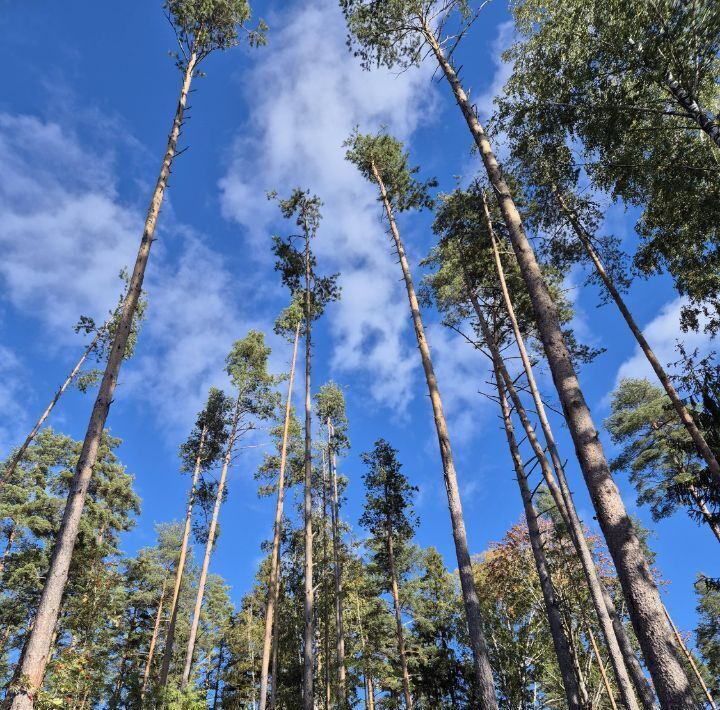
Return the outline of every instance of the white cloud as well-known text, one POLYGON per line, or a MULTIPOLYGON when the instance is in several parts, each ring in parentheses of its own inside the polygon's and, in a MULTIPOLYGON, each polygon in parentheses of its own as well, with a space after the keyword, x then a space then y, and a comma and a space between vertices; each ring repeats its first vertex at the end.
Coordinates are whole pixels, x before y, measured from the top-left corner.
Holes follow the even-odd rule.
POLYGON ((273 45, 241 88, 254 108, 251 119, 236 142, 227 174, 220 183, 223 214, 247 227, 257 258, 270 261, 268 234, 273 223, 280 230, 277 207, 259 197, 263 190, 276 189, 283 195, 297 185, 309 188, 324 200, 324 219, 315 248, 322 271, 341 271, 342 301, 328 310, 335 349, 332 360, 335 370, 361 372, 369 379, 368 388, 373 398, 402 414, 410 399, 413 374, 417 369, 417 355, 409 340, 409 317, 398 269, 381 225, 375 191, 345 159, 342 144, 356 124, 363 131, 373 131, 383 123, 400 139, 408 138, 433 97, 429 66, 397 76, 387 71, 364 72, 344 46, 345 24, 335 0, 324 0, 293 9, 274 23, 273 45))
POLYGON ((0 409, 3 413, 0 423, 0 452, 5 452, 16 446, 20 437, 25 429, 25 413, 20 403, 21 399, 23 367, 15 354, 9 348, 0 345, 0 409))
POLYGON ((490 86, 478 96, 476 103, 478 111, 482 120, 486 120, 494 111, 494 100, 503 90, 512 73, 513 66, 511 62, 504 61, 502 57, 503 52, 509 48, 515 39, 513 20, 509 20, 497 25, 497 34, 491 45, 491 60, 495 67, 495 72, 490 86))

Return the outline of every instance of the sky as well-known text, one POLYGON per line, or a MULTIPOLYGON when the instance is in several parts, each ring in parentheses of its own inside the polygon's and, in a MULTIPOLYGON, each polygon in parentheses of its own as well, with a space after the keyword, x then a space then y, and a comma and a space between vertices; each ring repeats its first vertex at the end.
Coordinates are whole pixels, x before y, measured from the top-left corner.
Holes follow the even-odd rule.
MULTIPOLYGON (((381 436, 397 448, 406 474, 417 487, 418 544, 437 546, 452 569, 455 561, 437 441, 401 276, 372 186, 344 158, 343 142, 357 124, 365 132, 385 126, 406 144, 423 177, 437 177, 441 192, 472 179, 480 167, 459 111, 430 64, 405 72, 363 71, 346 48, 344 23, 336 0, 265 0, 252 7, 270 26, 266 48, 241 47, 209 58, 189 100, 191 107, 164 204, 146 278, 149 308, 134 358, 123 366, 107 426, 123 442, 118 452, 142 499, 142 515, 122 543, 128 554, 154 543, 154 524, 183 517, 187 480, 179 471, 178 447, 188 434, 210 386, 228 386, 222 364, 233 342, 252 328, 263 329, 272 348, 271 369, 278 373, 288 369, 292 347, 272 333, 273 321, 288 299, 273 266, 271 235, 293 231, 265 195, 272 189, 284 197, 297 185, 321 196, 324 217, 315 246, 320 271, 338 273, 343 297, 316 326, 313 388, 334 379, 346 393, 352 450, 339 468, 350 480, 343 514, 358 535, 363 496, 361 455, 381 436)), ((0 383, 0 458, 20 442, 84 349, 72 327, 82 313, 101 320, 120 295, 119 270, 132 265, 175 108, 180 78, 168 53, 175 41, 159 2, 5 2, 0 13, 4 86, 0 96, 0 383)), ((489 372, 484 357, 443 326, 430 308, 424 314, 453 444, 471 552, 478 555, 520 518, 522 505, 495 406, 485 395, 489 372)), ((253 476, 268 442, 261 431, 238 456, 229 475, 229 496, 220 516, 221 533, 210 567, 230 584, 235 603, 249 587, 261 558, 260 544, 271 535, 274 500, 258 498, 253 476)), ((566 282, 576 308, 575 328, 581 341, 606 350, 579 375, 598 427, 609 413, 609 395, 620 377, 652 376, 627 329, 612 306, 599 307, 597 290, 582 287, 583 273, 572 272, 566 282)), ((693 581, 699 572, 718 577, 713 536, 680 514, 656 524, 636 505, 634 491, 622 474, 616 477, 628 508, 651 527, 667 607, 681 629, 695 626, 693 581)), ((489 4, 459 50, 462 79, 485 120, 511 69, 499 56, 514 36, 504 2, 489 4)), ((628 298, 637 319, 664 363, 674 362, 680 303, 665 277, 634 284, 628 298)), ((433 244, 429 215, 403 215, 399 224, 418 284, 422 277, 420 262, 433 244)), ((49 421, 55 429, 82 439, 94 397, 70 391, 49 421)), ((591 505, 562 422, 555 426, 582 519, 595 529, 591 505)), ((635 211, 609 205, 604 227, 633 247, 635 211)), ((549 400, 555 403, 547 371, 539 379, 549 400)), ((692 336, 690 347, 709 348, 702 336, 692 336)), ((609 456, 617 453, 602 433, 609 456)), ((300 387, 296 387, 294 405, 301 406, 300 387)))

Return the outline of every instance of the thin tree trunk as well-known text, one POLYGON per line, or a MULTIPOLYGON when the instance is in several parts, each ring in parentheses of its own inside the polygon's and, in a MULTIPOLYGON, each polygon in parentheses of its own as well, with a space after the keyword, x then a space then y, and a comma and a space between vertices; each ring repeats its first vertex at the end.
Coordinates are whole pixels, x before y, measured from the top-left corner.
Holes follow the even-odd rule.
POLYGON ((478 148, 505 222, 536 316, 539 333, 596 513, 621 582, 634 628, 661 702, 675 710, 695 707, 689 681, 681 662, 679 649, 663 617, 662 603, 641 546, 609 468, 560 327, 556 305, 551 298, 533 250, 522 226, 521 219, 485 132, 473 110, 453 68, 430 27, 425 25, 424 34, 452 90, 478 148))
POLYGON ((179 609, 179 600, 184 573, 191 530, 191 524, 197 486, 203 455, 205 438, 207 433, 207 424, 202 429, 187 504, 185 522, 179 558, 175 578, 173 594, 170 610, 170 618, 167 633, 159 684, 163 689, 167 684, 172 657, 176 626, 179 609))
POLYGON ((0 560, 0 580, 3 574, 6 564, 6 560, 10 553, 12 548, 13 543, 17 533, 17 526, 13 524, 12 528, 7 538, 7 542, 1 559, 0 560))
POLYGON ((331 493, 331 519, 334 562, 335 600, 336 632, 336 647, 338 694, 338 706, 343 709, 347 706, 346 685, 345 650, 343 618, 343 594, 342 581, 341 540, 339 525, 339 501, 338 492, 336 455, 334 447, 334 427, 328 417, 328 436, 329 468, 332 488, 331 493))
POLYGON ((667 71, 664 78, 664 83, 669 92, 686 112, 711 139, 720 148, 720 125, 705 111, 700 107, 697 101, 677 80, 674 76, 671 71, 667 71))
POLYGON ((220 641, 218 656, 218 662, 216 670, 213 698, 213 710, 217 710, 220 694, 220 682, 224 649, 224 636, 220 641))
POLYGON ((702 688, 710 706, 714 710, 716 710, 716 705, 712 696, 690 652, 682 638, 678 630, 668 612, 666 607, 664 607, 665 615, 675 636, 697 679, 702 688))
POLYGON ((367 710, 375 710, 375 698, 374 683, 372 675, 367 675, 367 694, 366 698, 367 706, 367 710))
MULTIPOLYGON (((689 491, 703 518, 712 531, 718 541, 720 542, 720 527, 711 513, 696 487, 692 485, 689 486, 689 491)), ((2 571, 2 567, 0 567, 0 572, 2 571)))
MULTIPOLYGON (((321 606, 323 617, 323 664, 322 675, 324 679, 324 709, 329 710, 331 703, 331 681, 329 621, 328 600, 329 594, 327 574, 328 564, 328 534, 327 518, 328 466, 326 452, 322 451, 322 458, 322 587, 322 594, 324 602, 321 606)), ((321 671, 318 667, 318 676, 321 671)))
MULTIPOLYGON (((564 468, 535 378, 533 369, 517 319, 509 291, 489 210, 484 192, 481 192, 483 207, 492 248, 494 261, 506 311, 510 321, 529 387, 559 484, 560 498, 556 501, 568 527, 571 537, 584 571, 600 626, 604 635, 623 701, 629 708, 636 708, 637 704, 629 676, 632 672, 634 682, 645 707, 654 708, 653 696, 622 625, 613 621, 617 616, 611 599, 598 575, 592 555, 589 549, 566 477, 564 468)), ((522 418, 524 411, 519 396, 515 394, 513 400, 522 418)), ((547 457, 543 454, 540 459, 544 474, 549 472, 547 457)), ((548 485, 554 498, 557 498, 557 486, 548 480, 548 485)), ((472 294, 474 308, 480 318, 477 301, 472 294)), ((533 429, 525 416, 524 429, 533 429)), ((529 439, 535 438, 534 430, 528 434, 529 439)), ((535 444, 536 454, 543 449, 535 444)))
POLYGON ((229 466, 236 437, 242 401, 242 392, 237 399, 231 430, 224 457, 211 522, 209 529, 201 572, 198 584, 198 589, 186 652, 185 664, 181 684, 182 691, 188 686, 193 659, 194 649, 200 617, 210 559, 214 544, 215 534, 229 466))
POLYGON ((525 471, 515 435, 503 380, 496 362, 494 368, 495 380, 501 407, 504 427, 523 503, 531 545, 545 605, 548 620, 569 709, 586 708, 588 701, 587 690, 579 684, 575 672, 572 652, 564 630, 558 602, 553 585, 550 572, 543 547, 540 529, 525 471))
POLYGON ((313 710, 314 702, 314 662, 313 651, 314 629, 313 609, 314 605, 313 592, 313 541, 312 518, 312 430, 311 413, 312 409, 311 394, 311 360, 312 338, 311 285, 310 237, 306 228, 305 236, 305 411, 304 495, 303 500, 305 554, 304 577, 304 634, 303 657, 303 710, 313 710))
POLYGON ((105 371, 92 412, 80 455, 72 481, 60 528, 58 532, 35 621, 23 662, 18 675, 23 682, 14 688, 10 707, 14 710, 28 710, 34 706, 34 695, 42 685, 51 637, 59 612, 90 481, 121 366, 141 290, 157 220, 171 166, 175 153, 190 85, 198 56, 192 53, 186 68, 175 116, 162 166, 148 212, 141 244, 108 359, 105 371))
POLYGON ((151 671, 155 648, 157 641, 163 607, 165 599, 165 593, 167 582, 167 577, 163 581, 162 589, 158 606, 156 616, 148 652, 148 655, 144 671, 141 689, 141 707, 145 696, 151 671))
POLYGON ((364 679, 365 699, 365 710, 374 710, 374 698, 372 690, 372 680, 366 656, 367 651, 366 648, 367 645, 361 618, 359 599, 357 594, 355 598, 356 604, 356 610, 361 648, 361 656, 364 679))
POLYGON ((590 640, 593 652, 596 658, 601 674, 604 686, 613 710, 617 710, 617 707, 612 690, 602 658, 592 631, 588 627, 588 636, 590 640))
POLYGON ((403 691, 405 702, 406 710, 412 710, 413 705, 410 689, 410 684, 404 640, 404 634, 396 571, 392 533, 390 526, 388 526, 387 541, 388 562, 390 567, 391 587, 396 623, 398 642, 398 650, 400 658, 402 677, 403 691))
POLYGON ((75 366, 54 396, 17 452, 8 466, 0 479, 0 485, 2 485, 11 479, 19 463, 22 459, 31 443, 53 410, 62 395, 67 389, 77 375, 85 361, 95 348, 101 336, 108 326, 110 321, 106 321, 96 332, 95 336, 75 366))
MULTIPOLYGON (((271 683, 270 708, 272 710, 276 710, 277 706, 277 692, 279 672, 278 663, 279 631, 279 625, 276 621, 273 625, 272 658, 271 683)), ((279 599, 276 608, 276 615, 279 608, 279 599)))
POLYGON ((479 602, 474 582, 462 508, 450 440, 439 390, 425 334, 419 307, 407 260, 384 184, 377 169, 373 164, 373 174, 378 184, 402 269, 415 331, 430 397, 439 444, 459 572, 469 634, 474 660, 474 671, 479 690, 481 707, 485 710, 496 710, 497 704, 486 642, 483 633, 479 602))
POLYGON ((282 519, 284 502, 285 472, 287 456, 287 448, 293 384, 301 324, 298 323, 295 334, 284 417, 280 464, 278 478, 278 488, 274 524, 274 532, 265 620, 260 682, 260 710, 265 710, 267 701, 268 673, 270 662, 273 629, 275 625, 275 611, 277 604, 279 588, 280 549, 282 531, 282 519))
POLYGON ((256 693, 255 670, 255 656, 254 645, 251 639, 251 628, 254 616, 253 613, 252 598, 251 600, 249 610, 249 618, 247 627, 248 633, 248 652, 250 657, 251 667, 252 706, 252 710, 255 710, 256 706, 256 693))
POLYGON ((631 314, 620 293, 607 273, 597 252, 593 246, 591 238, 578 218, 574 210, 568 206, 559 190, 553 189, 554 195, 562 211, 566 216, 607 290, 615 303, 669 398, 680 420, 688 432, 698 453, 705 461, 715 485, 720 487, 720 465, 672 383, 667 373, 631 314))

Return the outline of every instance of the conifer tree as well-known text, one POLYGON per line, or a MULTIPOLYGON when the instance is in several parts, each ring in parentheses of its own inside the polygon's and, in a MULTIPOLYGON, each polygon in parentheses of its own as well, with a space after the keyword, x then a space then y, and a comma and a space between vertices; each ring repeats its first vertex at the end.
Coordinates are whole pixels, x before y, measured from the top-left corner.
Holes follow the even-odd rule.
POLYGON ((420 63, 429 50, 451 89, 479 153, 503 219, 533 307, 538 331, 591 499, 621 581, 638 639, 660 700, 679 710, 693 705, 688 678, 683 668, 678 648, 664 617, 662 603, 628 514, 610 470, 561 328, 557 306, 552 299, 510 188, 494 153, 488 136, 473 109, 452 62, 453 51, 477 16, 467 0, 417 2, 413 0, 382 2, 378 0, 340 0, 350 31, 349 42, 366 67, 373 64, 406 67, 420 63))

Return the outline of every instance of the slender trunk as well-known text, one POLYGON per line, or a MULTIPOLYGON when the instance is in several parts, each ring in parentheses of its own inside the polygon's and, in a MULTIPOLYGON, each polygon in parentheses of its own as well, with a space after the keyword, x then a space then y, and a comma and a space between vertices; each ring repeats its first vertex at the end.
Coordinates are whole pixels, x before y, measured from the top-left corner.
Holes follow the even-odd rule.
POLYGON ((493 370, 502 412, 504 427, 523 503, 531 545, 545 605, 548 620, 569 709, 586 708, 588 701, 586 688, 580 686, 575 673, 572 654, 563 626, 561 615, 544 550, 538 521, 524 467, 516 439, 504 384, 496 362, 493 370))
POLYGON ((372 680, 366 656, 367 651, 366 648, 367 644, 362 623, 362 619, 360 611, 359 596, 356 595, 355 599, 356 603, 356 610, 361 648, 361 655, 364 678, 365 700, 365 710, 374 710, 374 697, 372 689, 372 680))
POLYGON ((141 707, 145 696, 151 671, 155 648, 157 641, 163 607, 165 599, 165 592, 167 584, 167 577, 163 581, 162 589, 159 602, 148 652, 148 655, 144 671, 140 697, 141 697, 141 707))
POLYGON ((334 427, 328 417, 328 436, 329 466, 331 482, 331 518, 334 561, 336 636, 336 647, 338 696, 337 700, 339 707, 344 709, 347 705, 344 631, 343 622, 343 593, 342 582, 341 541, 339 526, 339 506, 336 455, 334 447, 334 427))
POLYGON ((181 689, 185 689, 188 685, 193 659, 194 650, 210 560, 214 544, 215 534, 229 466, 236 437, 242 401, 242 392, 237 398, 231 430, 224 457, 210 525, 207 539, 194 610, 186 652, 185 664, 181 684, 181 689))
POLYGON ((31 443, 53 410, 60 398, 75 378, 88 357, 96 347, 103 333, 107 328, 110 321, 106 321, 96 332, 96 334, 75 366, 48 405, 23 443, 20 447, 0 478, 0 486, 10 480, 16 469, 31 443))
POLYGON ((599 669, 602 677, 603 683, 613 710, 617 710, 617 707, 612 690, 603 661, 594 636, 591 630, 588 627, 588 636, 591 643, 592 649, 598 664, 599 669))
MULTIPOLYGON (((720 527, 695 486, 691 485, 690 484, 689 489, 690 494, 699 510, 703 518, 712 531, 718 541, 720 542, 720 527)), ((2 571, 2 567, 0 567, 0 572, 2 571)))
POLYGON ((406 709, 411 710, 413 706, 410 688, 410 684, 404 640, 404 634, 396 571, 392 533, 390 526, 388 526, 387 543, 388 560, 390 569, 391 587, 396 624, 398 641, 398 650, 400 658, 402 677, 403 691, 406 709))
POLYGON ((274 524, 274 531, 270 573, 268 585, 268 594, 266 607, 260 682, 260 710, 265 710, 267 701, 268 671, 270 663, 271 645, 275 649, 272 643, 272 634, 275 623, 275 611, 277 604, 279 587, 280 547, 282 532, 282 519, 284 502, 285 472, 287 457, 287 448, 293 384, 301 325, 298 323, 295 334, 284 416, 283 433, 278 481, 278 488, 274 524))
POLYGON ((673 97, 687 113, 720 149, 720 125, 704 110, 699 105, 697 101, 677 80, 670 70, 664 75, 664 84, 673 97))
POLYGON ((304 635, 303 658, 303 710, 313 710, 314 702, 314 657, 313 650, 314 628, 313 609, 314 605, 313 592, 313 541, 312 518, 312 428, 311 413, 312 409, 311 394, 311 352, 312 348, 311 277, 310 238, 306 229, 305 237, 305 412, 304 495, 303 499, 305 555, 304 576, 304 635))
POLYGON ((218 654, 218 660, 215 679, 213 698, 213 710, 217 710, 220 694, 220 682, 223 658, 224 650, 224 638, 221 638, 218 654))
POLYGON ((0 578, 1 578, 6 564, 6 560, 10 553, 12 548, 13 543, 17 533, 17 527, 14 523, 8 535, 6 545, 1 559, 0 560, 0 578))
POLYGON ((457 560, 470 640, 474 659, 474 671, 479 690, 481 707, 485 710, 496 710, 497 704, 486 642, 483 634, 480 607, 474 581, 459 490, 448 431, 439 390, 421 317, 420 311, 407 260, 384 184, 377 169, 373 164, 373 173, 379 187, 403 273, 416 336, 431 401, 438 438, 457 560))
POLYGON ((687 647, 668 612, 666 607, 664 607, 664 612, 676 639, 693 671, 707 699, 710 706, 713 710, 717 707, 711 694, 695 662, 691 653, 687 647))
POLYGON ((255 710, 256 706, 256 693, 255 670, 255 652, 254 645, 251 638, 251 629, 254 616, 253 615, 252 599, 249 608, 249 618, 247 627, 248 635, 248 651, 250 658, 252 698, 252 710, 255 710))
POLYGON ((23 682, 15 688, 10 707, 14 710, 27 710, 33 707, 35 694, 42 685, 52 631, 58 616, 81 518, 104 427, 112 400, 140 294, 158 216, 171 166, 175 153, 190 85, 198 57, 193 53, 186 68, 175 116, 162 166, 148 212, 143 235, 127 294, 123 305, 104 374, 92 412, 80 455, 71 484, 66 506, 52 555, 33 629, 19 675, 23 682))
MULTIPOLYGON (((635 685, 645 707, 654 708, 653 696, 622 625, 612 621, 617 618, 612 601, 597 573, 593 558, 588 546, 566 477, 564 468, 535 378, 533 369, 517 319, 509 291, 487 202, 483 191, 482 196, 484 211, 492 248, 494 261, 506 311, 508 315, 536 410, 559 484, 559 499, 555 482, 548 481, 548 485, 565 519, 573 542, 583 567, 601 628, 603 632, 623 700, 628 707, 633 708, 637 706, 629 676, 632 672, 635 685)), ((550 472, 545 455, 540 458, 544 463, 543 474, 550 472)), ((519 410, 524 410, 516 393, 513 400, 519 410)), ((474 299, 473 304, 477 313, 479 304, 474 299)), ((528 419, 525 425, 526 430, 532 428, 528 419)), ((531 439, 535 438, 534 430, 527 435, 531 439)), ((537 444, 535 449, 542 450, 537 444)))
MULTIPOLYGON (((328 551, 327 500, 328 484, 327 461, 326 452, 322 451, 322 589, 323 603, 321 607, 323 615, 323 664, 322 675, 324 679, 324 710, 329 710, 331 703, 331 684, 329 611, 328 606, 329 593, 327 576, 328 562, 328 551)), ((318 667, 318 676, 321 671, 318 667)))
MULTIPOLYGON (((277 706, 277 692, 279 672, 278 663, 279 629, 279 624, 274 622, 273 627, 272 656, 271 684, 270 706, 271 710, 276 710, 277 706)), ((279 607, 279 600, 276 606, 277 610, 279 607)))
POLYGON ((375 710, 375 698, 374 683, 372 675, 368 675, 367 678, 367 710, 375 710))
POLYGON ((562 211, 567 218, 606 288, 615 303, 669 398, 680 420, 688 432, 699 454, 706 462, 711 476, 716 486, 720 487, 720 465, 672 383, 667 373, 631 314, 620 293, 607 273, 598 254, 592 244, 592 240, 573 209, 568 205, 560 192, 556 188, 554 194, 562 211))
POLYGON ((159 684, 162 689, 167 683, 171 664, 176 626, 179 609, 179 599, 184 573, 191 530, 191 524, 197 486, 203 455, 205 439, 207 432, 207 427, 205 424, 202 429, 193 474, 186 511, 185 522, 179 558, 175 578, 173 596, 170 609, 170 618, 167 633, 159 684))
POLYGON ((424 34, 452 90, 478 148, 505 222, 536 316, 539 333, 596 513, 621 582, 634 628, 661 702, 674 710, 694 707, 690 684, 682 664, 678 647, 663 617, 662 603, 642 549, 617 487, 612 478, 599 437, 583 394, 559 323, 557 308, 549 293, 534 252, 522 226, 521 219, 487 136, 474 112, 454 70, 430 28, 425 26, 424 34))

